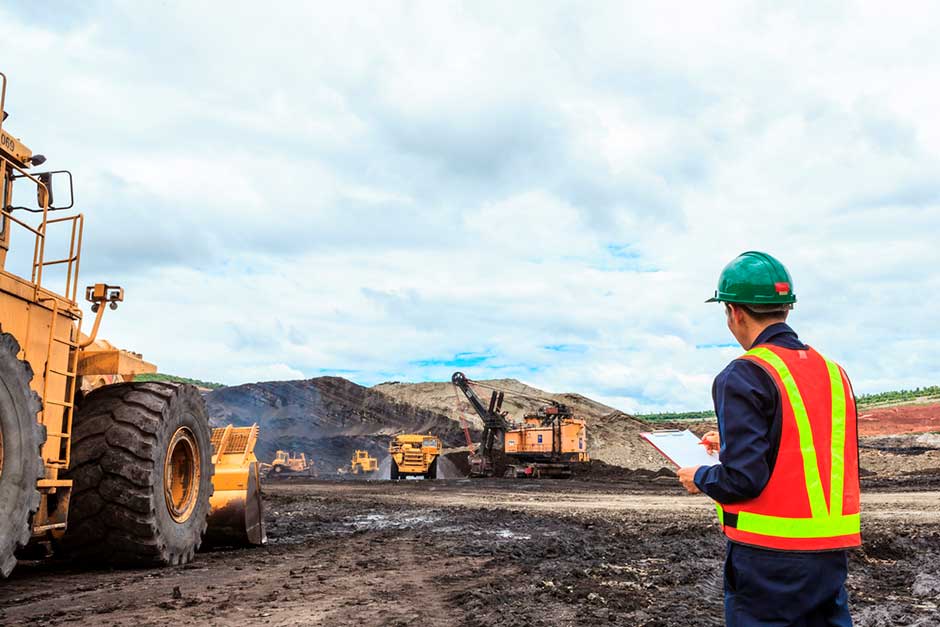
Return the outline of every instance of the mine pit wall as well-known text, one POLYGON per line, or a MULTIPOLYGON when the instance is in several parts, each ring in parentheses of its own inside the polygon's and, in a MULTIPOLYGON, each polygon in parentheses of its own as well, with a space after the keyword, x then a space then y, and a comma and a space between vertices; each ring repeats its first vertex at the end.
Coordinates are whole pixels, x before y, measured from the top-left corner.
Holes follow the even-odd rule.
MULTIPOLYGON (((338 377, 323 377, 307 380, 248 384, 215 390, 205 395, 213 425, 249 425, 256 422, 262 427, 256 453, 261 461, 270 461, 278 449, 305 453, 312 458, 319 476, 334 475, 338 467, 348 468, 353 453, 357 448, 366 450, 381 463, 387 455, 388 440, 396 433, 431 433, 442 439, 446 448, 464 447, 466 443, 460 424, 454 417, 454 393, 451 383, 407 384, 388 384, 367 388, 338 377)), ((571 406, 577 416, 585 418, 588 424, 587 452, 592 459, 627 468, 657 470, 664 466, 664 459, 638 435, 652 426, 574 393, 550 396, 571 406)), ((525 392, 545 393, 511 381, 496 381, 501 386, 525 392)), ((466 453, 447 456, 462 473, 467 471, 466 453)), ((514 418, 520 418, 530 407, 508 401, 514 418)), ((477 442, 480 434, 479 428, 471 426, 471 435, 477 442)))
MULTIPOLYGON (((306 454, 313 461, 316 472, 320 477, 334 476, 339 468, 348 469, 355 449, 366 450, 381 463, 386 459, 389 441, 395 433, 431 433, 441 439, 448 450, 443 457, 453 462, 460 476, 469 471, 465 449, 466 441, 459 422, 454 419, 454 395, 452 384, 386 384, 369 389, 338 377, 322 377, 308 380, 254 383, 218 389, 205 394, 213 427, 228 424, 242 426, 258 423, 261 428, 256 454, 261 461, 270 462, 278 449, 306 454)), ((587 454, 599 463, 586 469, 591 476, 612 477, 622 473, 611 467, 658 471, 668 465, 663 457, 638 436, 640 432, 674 425, 643 423, 628 415, 575 394, 549 395, 573 408, 574 414, 587 420, 587 454)), ((526 392, 535 390, 510 381, 497 381, 498 385, 526 392)), ((511 405, 510 409, 520 415, 532 407, 511 405)), ((703 433, 710 425, 681 425, 703 433)), ((471 427, 471 436, 478 442, 480 430, 471 427)))
POLYGON ((355 449, 366 450, 382 464, 388 457, 388 443, 395 433, 431 433, 440 438, 446 447, 465 446, 465 437, 458 423, 446 415, 406 403, 338 377, 322 377, 309 380, 255 383, 224 388, 206 393, 206 399, 211 423, 215 426, 230 424, 241 426, 257 423, 261 426, 256 455, 261 461, 270 462, 278 449, 302 453, 312 458, 317 474, 321 476, 335 475, 338 468, 348 469, 355 449))

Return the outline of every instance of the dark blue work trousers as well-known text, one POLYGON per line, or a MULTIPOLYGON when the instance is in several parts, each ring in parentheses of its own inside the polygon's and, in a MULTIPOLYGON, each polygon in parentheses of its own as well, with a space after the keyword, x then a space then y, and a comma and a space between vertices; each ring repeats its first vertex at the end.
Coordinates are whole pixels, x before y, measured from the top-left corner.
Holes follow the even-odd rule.
POLYGON ((847 573, 847 551, 807 552, 789 552, 760 549, 728 541, 725 566, 724 601, 727 627, 775 626, 787 627, 852 627, 845 584, 847 573))

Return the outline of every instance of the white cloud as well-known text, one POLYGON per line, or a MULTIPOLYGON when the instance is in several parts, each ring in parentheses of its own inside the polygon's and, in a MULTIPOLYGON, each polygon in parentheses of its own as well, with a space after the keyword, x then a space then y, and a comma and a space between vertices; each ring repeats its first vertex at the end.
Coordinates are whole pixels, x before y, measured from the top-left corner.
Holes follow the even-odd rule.
POLYGON ((282 363, 268 363, 255 366, 243 366, 236 368, 231 371, 232 376, 236 376, 239 380, 249 382, 295 380, 305 378, 304 373, 299 370, 290 367, 282 363))
POLYGON ((462 363, 472 377, 515 376, 550 390, 583 392, 627 410, 696 409, 708 406, 711 377, 735 354, 719 308, 703 304, 723 264, 745 249, 768 249, 791 267, 800 301, 792 320, 807 341, 843 362, 861 392, 938 383, 940 257, 935 241, 940 223, 940 91, 933 80, 940 67, 934 34, 940 17, 933 4, 890 10, 868 3, 814 6, 581 3, 338 5, 287 3, 276 13, 256 4, 98 2, 43 15, 10 5, 0 11, 7 35, 0 44, 1 70, 9 75, 7 128, 76 175, 77 197, 87 217, 83 281, 104 280, 127 287, 128 302, 105 321, 104 334, 116 343, 141 351, 168 372, 228 382, 338 374, 366 384, 388 379, 444 379, 462 363))

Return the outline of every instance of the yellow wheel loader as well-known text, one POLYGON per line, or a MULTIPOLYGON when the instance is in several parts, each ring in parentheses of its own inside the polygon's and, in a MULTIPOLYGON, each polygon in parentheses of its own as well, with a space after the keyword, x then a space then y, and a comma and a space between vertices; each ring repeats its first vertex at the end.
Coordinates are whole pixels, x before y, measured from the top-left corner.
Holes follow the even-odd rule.
POLYGON ((356 450, 351 460, 350 471, 353 474, 365 474, 374 472, 378 470, 378 463, 377 459, 373 457, 366 450, 356 450))
POLYGON ((96 315, 91 332, 82 334, 82 312, 77 302, 84 218, 81 213, 60 214, 73 207, 71 174, 66 171, 34 172, 46 161, 5 130, 7 77, 0 72, 0 392, 0 576, 6 577, 16 564, 16 552, 29 544, 43 549, 54 546, 85 560, 110 565, 163 565, 189 562, 208 528, 248 542, 264 542, 254 445, 258 432, 221 435, 215 452, 204 403, 195 387, 168 382, 133 382, 134 375, 157 370, 138 355, 95 341, 105 308, 116 309, 124 295, 122 288, 98 283, 84 293, 96 315), (26 269, 18 274, 7 266, 19 259, 26 269), (91 383, 85 389, 109 383, 83 394, 83 379, 91 383), (215 482, 218 497, 211 501, 215 482))

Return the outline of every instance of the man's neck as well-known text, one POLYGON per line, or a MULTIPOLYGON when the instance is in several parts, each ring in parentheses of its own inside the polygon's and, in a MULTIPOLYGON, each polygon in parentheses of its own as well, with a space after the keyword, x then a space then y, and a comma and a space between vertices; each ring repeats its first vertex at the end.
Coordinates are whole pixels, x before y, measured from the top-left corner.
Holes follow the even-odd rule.
POLYGON ((758 338, 766 329, 775 324, 777 324, 781 321, 772 321, 767 323, 755 323, 753 329, 749 329, 747 350, 753 348, 758 338))

